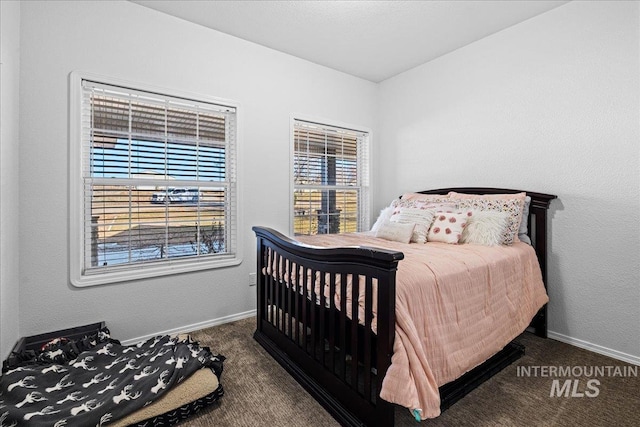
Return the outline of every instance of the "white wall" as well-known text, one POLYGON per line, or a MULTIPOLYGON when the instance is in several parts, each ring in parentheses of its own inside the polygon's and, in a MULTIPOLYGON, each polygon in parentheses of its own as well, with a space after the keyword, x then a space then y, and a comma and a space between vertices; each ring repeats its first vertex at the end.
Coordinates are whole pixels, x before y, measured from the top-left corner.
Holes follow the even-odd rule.
POLYGON ((19 281, 18 258, 19 238, 18 233, 19 217, 18 194, 19 130, 19 82, 20 60, 20 2, 2 1, 0 5, 0 40, 1 44, 0 53, 0 200, 0 360, 9 353, 19 336, 19 281))
POLYGON ((117 338, 124 340, 231 316, 255 309, 255 287, 249 287, 249 272, 255 269, 255 240, 250 226, 258 224, 289 230, 289 121, 292 111, 374 128, 376 85, 149 9, 129 2, 29 2, 22 3, 22 22, 20 188, 20 334, 27 335, 102 320, 106 321, 117 338), (244 253, 244 263, 235 267, 141 281, 79 289, 69 285, 68 225, 68 74, 74 70, 83 70, 123 79, 239 101, 239 181, 241 192, 240 242, 244 253))
POLYGON ((514 188, 551 193, 560 197, 552 203, 549 276, 550 302, 549 328, 554 337, 640 363, 640 234, 639 119, 640 115, 639 22, 638 2, 571 2, 381 83, 380 88, 378 138, 383 141, 377 154, 380 175, 375 210, 405 191, 454 186, 488 186, 514 188))
POLYGON ((639 103, 638 2, 572 2, 377 85, 125 2, 23 2, 20 12, 2 2, 2 256, 1 353, 16 341, 18 285, 19 289, 20 336, 105 319, 118 338, 129 339, 246 312, 255 308, 254 288, 247 287, 248 273, 254 269, 252 224, 261 224, 288 230, 289 172, 289 113, 298 112, 374 128, 374 198, 376 211, 400 192, 444 186, 503 186, 558 194, 552 208, 550 251, 550 328, 556 337, 637 361, 640 356, 640 276, 637 265, 640 253, 639 207, 639 103), (240 101, 240 180, 244 262, 239 267, 107 286, 77 289, 68 284, 68 74, 74 69, 240 101), (17 99, 5 89, 18 84, 16 75, 6 85, 5 45, 18 46, 15 23, 21 12, 20 146, 6 143, 5 106, 9 104, 11 140, 17 141, 17 99), (16 192, 3 189, 16 184, 18 150, 19 154, 19 210, 16 192), (20 240, 19 265, 12 250, 20 240))

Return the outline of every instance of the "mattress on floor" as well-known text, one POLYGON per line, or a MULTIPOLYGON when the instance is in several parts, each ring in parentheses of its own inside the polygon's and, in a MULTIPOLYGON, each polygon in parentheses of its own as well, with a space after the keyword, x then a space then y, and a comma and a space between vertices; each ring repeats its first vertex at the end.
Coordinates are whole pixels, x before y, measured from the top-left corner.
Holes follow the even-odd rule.
POLYGON ((153 403, 109 425, 114 427, 135 426, 149 426, 172 425, 193 415, 203 408, 217 402, 224 393, 216 375, 209 369, 201 369, 179 384, 153 403))

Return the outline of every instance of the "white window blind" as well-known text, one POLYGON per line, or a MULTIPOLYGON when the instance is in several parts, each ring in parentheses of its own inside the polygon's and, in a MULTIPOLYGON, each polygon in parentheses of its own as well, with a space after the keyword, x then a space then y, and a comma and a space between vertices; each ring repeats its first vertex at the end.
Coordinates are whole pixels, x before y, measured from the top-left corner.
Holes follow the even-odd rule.
POLYGON ((234 107, 145 91, 84 79, 81 83, 81 130, 82 242, 82 276, 88 276, 117 271, 138 269, 167 264, 173 267, 182 260, 227 258, 235 256, 237 239, 236 198, 236 112, 234 107))
POLYGON ((368 133, 300 120, 293 120, 293 175, 294 187, 293 202, 294 234, 319 234, 353 232, 368 229, 369 205, 369 162, 368 133))

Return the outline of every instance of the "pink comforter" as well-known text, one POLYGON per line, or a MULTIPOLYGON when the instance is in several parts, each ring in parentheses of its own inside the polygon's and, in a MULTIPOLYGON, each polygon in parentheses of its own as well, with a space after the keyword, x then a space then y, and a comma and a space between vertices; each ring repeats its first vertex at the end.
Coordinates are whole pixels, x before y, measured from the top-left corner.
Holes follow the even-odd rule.
POLYGON ((548 300, 544 287, 538 262, 533 248, 525 243, 515 243, 511 246, 452 245, 443 243, 405 244, 378 239, 364 233, 354 234, 310 236, 297 236, 298 241, 318 246, 363 246, 380 247, 403 252, 405 257, 398 266, 396 293, 396 336, 391 365, 384 379, 380 397, 388 401, 407 407, 423 419, 437 417, 440 413, 440 400, 438 387, 453 380, 482 363, 523 332, 537 312, 548 300))

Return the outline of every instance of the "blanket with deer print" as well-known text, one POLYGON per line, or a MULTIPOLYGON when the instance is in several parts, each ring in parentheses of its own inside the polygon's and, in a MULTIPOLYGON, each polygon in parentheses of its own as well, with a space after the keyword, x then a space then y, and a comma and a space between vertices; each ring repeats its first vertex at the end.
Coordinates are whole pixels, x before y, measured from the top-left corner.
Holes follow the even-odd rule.
POLYGON ((119 419, 153 402, 173 386, 181 382, 197 370, 206 367, 213 369, 218 378, 222 371, 223 356, 214 356, 207 347, 201 347, 189 338, 181 340, 167 336, 158 336, 136 345, 123 346, 113 339, 96 340, 90 348, 77 354, 59 349, 42 352, 37 359, 6 371, 0 379, 0 426, 102 426, 119 419), (64 360, 70 354, 74 355, 74 359, 64 360))

